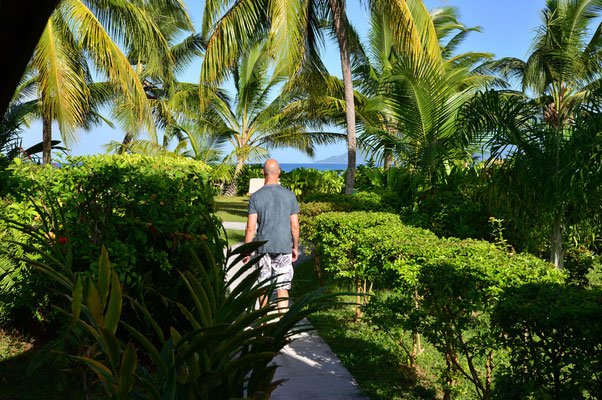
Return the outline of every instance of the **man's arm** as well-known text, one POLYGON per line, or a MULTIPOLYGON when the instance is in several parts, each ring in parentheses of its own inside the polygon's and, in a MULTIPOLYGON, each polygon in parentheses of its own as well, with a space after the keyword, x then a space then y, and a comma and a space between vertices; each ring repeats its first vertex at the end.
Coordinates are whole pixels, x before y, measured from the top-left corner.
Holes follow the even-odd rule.
POLYGON ((292 260, 293 262, 297 260, 298 256, 299 229, 298 214, 291 214, 290 217, 291 231, 293 240, 292 253, 292 260))
MULTIPOLYGON (((248 214, 248 218, 245 233, 245 239, 244 243, 248 243, 252 242, 254 237, 257 223, 257 219, 258 215, 257 213, 251 213, 253 214, 248 214)), ((246 256, 243 260, 244 263, 246 263, 250 260, 250 256, 246 256)))

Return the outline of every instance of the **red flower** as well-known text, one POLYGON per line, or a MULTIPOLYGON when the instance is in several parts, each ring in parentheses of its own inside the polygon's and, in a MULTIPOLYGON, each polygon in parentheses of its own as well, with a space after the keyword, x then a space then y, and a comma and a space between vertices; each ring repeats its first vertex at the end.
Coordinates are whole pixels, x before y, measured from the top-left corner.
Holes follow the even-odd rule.
POLYGON ((62 244, 66 244, 67 242, 67 238, 65 237, 60 237, 59 239, 59 243, 62 244))
POLYGON ((157 233, 157 231, 154 227, 150 227, 150 231, 154 233, 157 233))

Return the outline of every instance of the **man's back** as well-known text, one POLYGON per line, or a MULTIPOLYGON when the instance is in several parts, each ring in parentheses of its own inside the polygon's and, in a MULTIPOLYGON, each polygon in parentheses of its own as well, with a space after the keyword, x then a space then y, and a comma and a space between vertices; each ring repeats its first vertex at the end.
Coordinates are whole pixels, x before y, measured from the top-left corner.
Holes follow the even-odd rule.
POLYGON ((299 214, 299 209, 295 195, 289 190, 277 184, 268 184, 257 191, 249 198, 249 214, 257 213, 257 234, 255 240, 260 241, 269 241, 257 250, 261 253, 290 253, 293 243, 290 219, 291 214, 299 214))

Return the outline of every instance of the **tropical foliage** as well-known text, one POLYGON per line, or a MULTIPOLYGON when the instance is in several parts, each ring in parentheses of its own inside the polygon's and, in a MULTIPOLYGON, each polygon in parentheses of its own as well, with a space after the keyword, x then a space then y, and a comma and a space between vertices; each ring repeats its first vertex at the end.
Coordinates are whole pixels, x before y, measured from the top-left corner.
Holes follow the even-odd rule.
POLYGON ((242 260, 244 252, 256 249, 260 244, 250 244, 234 250, 225 261, 221 250, 214 253, 211 249, 219 245, 215 227, 211 239, 205 243, 206 253, 201 258, 191 251, 188 268, 182 263, 180 274, 186 293, 167 300, 180 310, 187 326, 170 325, 169 331, 152 315, 158 315, 132 297, 124 295, 119 275, 109 261, 107 250, 103 247, 93 275, 85 271, 77 272, 72 263, 75 257, 70 237, 70 227, 60 206, 47 196, 44 202, 49 209, 46 213, 40 208, 42 228, 35 228, 17 221, 9 221, 12 226, 28 235, 37 246, 21 243, 21 246, 39 257, 39 261, 29 261, 37 269, 49 277, 69 299, 71 309, 56 307, 71 319, 70 329, 81 324, 101 349, 103 355, 70 356, 75 360, 82 362, 98 376, 109 398, 122 399, 141 397, 156 399, 192 398, 196 399, 267 398, 280 382, 273 380, 277 366, 269 363, 278 351, 282 349, 291 335, 306 330, 297 324, 316 307, 309 304, 334 295, 308 294, 295 303, 281 318, 273 318, 277 300, 270 301, 265 307, 256 308, 260 296, 274 292, 274 284, 257 280, 261 271, 255 267, 258 257, 227 277, 228 272, 242 260), (152 327, 152 335, 147 335, 141 331, 134 317, 123 312, 128 303, 142 315, 146 323, 152 327), (60 232, 65 235, 64 240, 49 237, 50 232, 60 232), (134 342, 144 350, 148 359, 140 358, 134 342), (118 333, 119 326, 129 334, 118 333))
POLYGON ((145 54, 152 54, 163 63, 171 64, 166 41, 156 24, 144 8, 131 2, 85 2, 77 0, 61 2, 50 18, 37 46, 25 74, 23 84, 35 87, 35 98, 39 103, 39 118, 43 121, 44 163, 50 162, 50 143, 52 136, 52 121, 58 122, 63 142, 68 146, 77 142, 77 128, 89 128, 92 123, 99 121, 99 108, 116 92, 129 104, 133 105, 140 125, 153 132, 152 119, 144 88, 127 57, 123 54, 116 41, 123 42, 126 46, 134 44, 144 49, 145 54), (92 71, 106 78, 107 83, 93 83, 92 71))
POLYGON ((269 148, 291 147, 312 155, 316 145, 330 143, 336 139, 338 135, 319 132, 308 132, 305 122, 297 116, 284 112, 288 99, 284 92, 271 99, 272 94, 286 77, 277 69, 270 75, 270 70, 273 66, 267 50, 268 41, 260 40, 241 54, 237 63, 232 69, 232 76, 236 93, 232 102, 226 94, 216 90, 210 96, 211 101, 205 110, 202 123, 211 131, 227 138, 234 150, 227 158, 237 160, 232 182, 226 191, 227 196, 236 194, 237 177, 246 161, 265 158, 269 148))
MULTIPOLYGON (((200 251, 203 246, 200 240, 203 236, 213 240, 211 227, 218 224, 217 219, 198 217, 213 211, 213 189, 207 182, 209 167, 194 160, 166 158, 149 158, 140 156, 116 155, 66 158, 59 169, 23 163, 14 166, 7 180, 9 193, 3 195, 4 208, 1 216, 34 226, 38 225, 43 212, 48 212, 47 196, 51 196, 61 203, 69 235, 61 225, 60 231, 53 231, 51 226, 44 226, 48 234, 59 248, 66 246, 65 239, 69 238, 69 245, 77 249, 69 263, 74 272, 89 273, 103 246, 113 254, 113 267, 118 274, 124 293, 144 302, 149 309, 161 316, 169 315, 159 311, 164 304, 145 288, 149 285, 166 296, 173 296, 184 288, 173 283, 178 281, 177 269, 183 257, 187 259, 190 249, 200 251)), ((2 296, 0 312, 7 326, 24 321, 52 324, 55 316, 48 310, 49 295, 45 289, 47 282, 32 272, 26 263, 18 262, 8 274, 12 283, 6 297, 2 296)), ((3 224, 3 235, 7 243, 18 238, 17 233, 3 224)), ((20 254, 12 247, 7 245, 9 254, 20 254)))

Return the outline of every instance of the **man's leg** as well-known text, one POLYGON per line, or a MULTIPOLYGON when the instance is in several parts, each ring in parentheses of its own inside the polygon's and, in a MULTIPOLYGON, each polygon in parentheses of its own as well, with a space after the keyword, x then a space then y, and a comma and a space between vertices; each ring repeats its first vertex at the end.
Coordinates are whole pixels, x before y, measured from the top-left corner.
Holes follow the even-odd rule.
POLYGON ((289 301, 288 290, 286 289, 277 289, 278 303, 278 311, 281 313, 285 313, 288 311, 289 301))
POLYGON ((266 294, 264 295, 263 295, 258 298, 259 304, 259 308, 262 308, 267 306, 269 300, 269 296, 266 294))
MULTIPOLYGON (((258 278, 258 282, 262 283, 263 287, 268 284, 264 282, 271 277, 271 258, 269 254, 265 254, 259 261, 257 265, 261 270, 260 274, 258 278)), ((258 300, 259 304, 259 308, 262 308, 268 305, 269 297, 268 293, 263 295, 259 296, 258 300)))
POLYGON ((285 254, 280 254, 273 260, 272 265, 273 274, 279 276, 276 278, 277 282, 278 310, 281 313, 285 313, 288 311, 289 303, 289 296, 288 291, 290 290, 293 277, 292 255, 284 253, 285 254))

